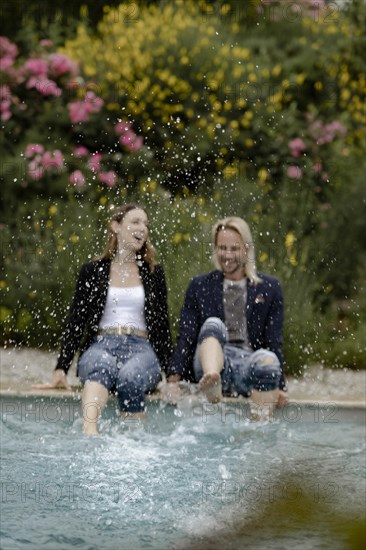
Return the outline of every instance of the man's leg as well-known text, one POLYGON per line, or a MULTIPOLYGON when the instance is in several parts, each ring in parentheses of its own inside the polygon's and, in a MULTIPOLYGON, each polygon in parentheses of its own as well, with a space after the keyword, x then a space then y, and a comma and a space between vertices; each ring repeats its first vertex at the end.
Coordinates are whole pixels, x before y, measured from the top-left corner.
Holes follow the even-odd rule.
POLYGON ((199 382, 199 386, 200 388, 206 396, 207 400, 212 403, 216 403, 222 400, 221 372, 224 365, 224 357, 221 346, 217 339, 214 337, 210 336, 201 343, 199 350, 199 358, 203 372, 203 375, 199 382))
POLYGON ((278 358, 275 354, 267 350, 257 350, 251 357, 252 369, 254 381, 254 386, 252 390, 251 397, 254 406, 252 412, 253 420, 266 419, 270 418, 277 405, 279 398, 279 391, 278 384, 280 377, 280 367, 278 358))
POLYGON ((226 340, 226 328, 223 322, 218 318, 210 318, 206 320, 201 329, 198 340, 198 357, 200 368, 198 373, 199 383, 199 387, 205 395, 208 401, 212 403, 216 403, 222 400, 222 395, 221 372, 224 366, 224 356, 222 348, 226 340))

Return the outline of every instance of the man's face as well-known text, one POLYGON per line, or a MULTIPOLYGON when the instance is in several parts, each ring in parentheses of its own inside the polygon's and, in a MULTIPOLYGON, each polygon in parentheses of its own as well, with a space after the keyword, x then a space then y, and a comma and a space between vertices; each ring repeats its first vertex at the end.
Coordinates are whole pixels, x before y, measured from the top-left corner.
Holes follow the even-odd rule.
POLYGON ((223 229, 218 232, 215 252, 221 268, 226 278, 231 278, 231 276, 244 276, 246 257, 246 251, 244 243, 240 235, 235 230, 229 229, 223 229))

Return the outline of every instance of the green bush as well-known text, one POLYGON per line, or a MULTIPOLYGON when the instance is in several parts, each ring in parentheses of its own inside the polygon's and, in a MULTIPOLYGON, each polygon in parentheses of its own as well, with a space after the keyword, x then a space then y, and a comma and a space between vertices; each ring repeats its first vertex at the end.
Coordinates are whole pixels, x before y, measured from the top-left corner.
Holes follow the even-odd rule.
MULTIPOLYGON (((210 259, 210 229, 216 218, 239 214, 249 222, 255 238, 258 269, 276 275, 284 286, 286 314, 284 346, 288 372, 299 372, 311 361, 323 361, 330 366, 365 367, 364 344, 357 311, 365 262, 363 199, 365 116, 363 109, 366 89, 362 26, 366 11, 362 4, 353 3, 329 17, 329 8, 316 19, 301 0, 302 17, 278 17, 277 4, 272 2, 273 12, 255 2, 243 11, 236 2, 173 2, 137 7, 133 20, 125 21, 126 3, 117 9, 107 8, 95 34, 83 20, 78 26, 77 36, 67 41, 61 52, 78 64, 76 69, 53 78, 62 94, 48 96, 26 83, 23 69, 28 58, 50 61, 54 46, 41 42, 31 29, 25 33, 11 67, 2 70, 2 113, 4 129, 2 174, 5 277, 0 283, 5 293, 0 317, 6 341, 53 347, 57 344, 80 264, 103 251, 104 229, 112 205, 131 199, 145 204, 151 220, 152 236, 167 272, 172 326, 176 336, 178 314, 191 276, 213 268, 210 259), (34 179, 28 170, 37 155, 23 156, 32 143, 52 152, 59 148, 65 160, 58 170, 49 170, 34 179), (77 122, 70 120, 70 104, 86 107, 90 90, 102 101, 87 121, 77 122), (348 331, 340 333, 337 305, 343 297, 351 301, 348 331), (112 186, 100 180, 102 172, 114 172, 112 186), (69 177, 79 169, 86 181, 80 185, 69 177), (90 168, 89 160, 101 153, 100 168, 90 168), (137 150, 129 150, 130 140, 139 139, 137 150), (79 156, 73 149, 83 146, 89 153, 79 156), (116 133, 116 124, 126 125, 123 135, 116 133), (71 75, 75 85, 68 88, 71 75)), ((54 44, 62 42, 66 30, 53 26, 54 44)), ((2 56, 10 52, 8 41, 1 40, 2 56)))

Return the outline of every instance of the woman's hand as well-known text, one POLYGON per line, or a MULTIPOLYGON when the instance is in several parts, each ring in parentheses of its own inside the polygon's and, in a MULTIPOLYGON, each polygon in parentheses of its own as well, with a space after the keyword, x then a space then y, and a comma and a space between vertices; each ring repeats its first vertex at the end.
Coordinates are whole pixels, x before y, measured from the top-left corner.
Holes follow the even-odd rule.
POLYGON ((279 390, 279 395, 277 405, 278 408, 282 408, 286 406, 287 405, 289 400, 287 395, 285 391, 279 390))
POLYGON ((38 384, 32 385, 32 389, 57 389, 59 388, 64 389, 71 390, 71 387, 68 381, 66 373, 61 369, 56 369, 53 373, 52 379, 50 383, 42 384, 38 384))

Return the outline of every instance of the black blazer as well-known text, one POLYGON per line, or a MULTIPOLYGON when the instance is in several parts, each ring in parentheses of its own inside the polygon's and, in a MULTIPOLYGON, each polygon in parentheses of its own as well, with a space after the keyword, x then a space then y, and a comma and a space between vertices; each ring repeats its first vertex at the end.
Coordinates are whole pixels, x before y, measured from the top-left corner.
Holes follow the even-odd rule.
MULTIPOLYGON (((216 270, 193 278, 187 290, 184 303, 181 311, 179 335, 169 370, 169 374, 178 374, 187 380, 194 380, 193 367, 193 360, 200 329, 206 319, 210 317, 218 317, 225 323, 223 299, 223 283, 224 277, 221 271, 216 270)), ((286 383, 283 367, 282 344, 283 310, 283 295, 280 283, 276 278, 262 273, 257 273, 263 281, 255 285, 247 281, 247 301, 246 312, 248 335, 253 351, 262 348, 267 349, 275 353, 280 361, 282 373, 280 383, 280 389, 285 389, 286 383)))
MULTIPOLYGON (((56 369, 61 369, 67 372, 77 351, 83 352, 90 346, 98 330, 99 323, 104 311, 109 283, 111 260, 103 259, 87 263, 82 266, 78 277, 75 291, 63 334, 60 353, 57 362, 56 369)), ((166 371, 173 348, 170 330, 167 303, 167 290, 164 272, 161 265, 156 265, 152 273, 147 263, 143 262, 139 269, 145 293, 145 318, 148 334, 148 339, 157 355, 161 368, 166 371)))

